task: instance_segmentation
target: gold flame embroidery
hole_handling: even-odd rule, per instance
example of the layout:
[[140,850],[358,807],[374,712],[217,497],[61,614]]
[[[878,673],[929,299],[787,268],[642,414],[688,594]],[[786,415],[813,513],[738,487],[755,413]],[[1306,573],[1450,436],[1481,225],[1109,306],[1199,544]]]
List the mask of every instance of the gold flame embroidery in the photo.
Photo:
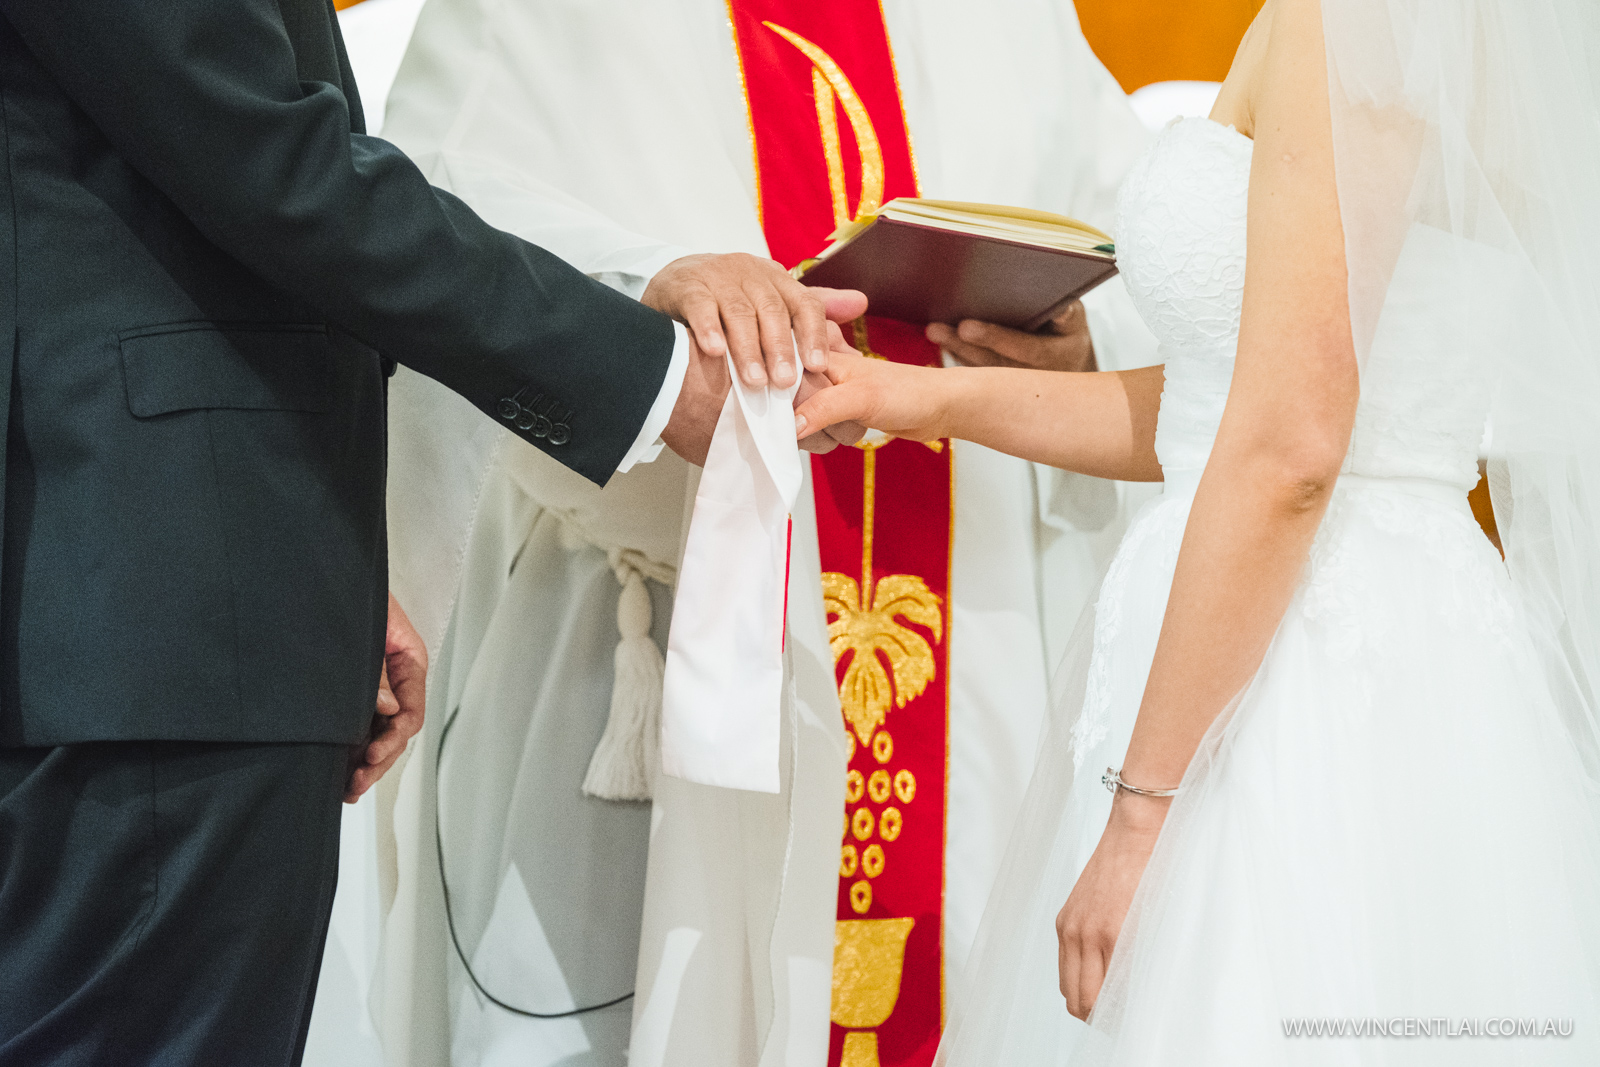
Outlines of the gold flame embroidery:
[[[885,183],[885,170],[882,149],[865,104],[837,63],[817,45],[795,32],[767,20],[764,25],[796,47],[813,65],[813,85],[836,225],[842,225],[855,217],[873,214],[882,206]],[[835,101],[836,96],[847,117],[856,141],[861,171],[861,195],[854,217],[849,211]]]

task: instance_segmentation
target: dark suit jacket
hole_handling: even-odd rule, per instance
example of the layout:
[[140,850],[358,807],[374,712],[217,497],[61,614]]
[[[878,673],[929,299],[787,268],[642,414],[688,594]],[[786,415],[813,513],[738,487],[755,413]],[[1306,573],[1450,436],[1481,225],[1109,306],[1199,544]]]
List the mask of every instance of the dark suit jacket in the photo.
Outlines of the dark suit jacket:
[[397,148],[367,135],[330,0],[0,0],[0,413],[6,412],[0,590],[0,744],[42,745],[106,739],[358,741],[371,718],[386,620],[384,356],[439,380],[579,473],[603,483],[634,441],[663,381],[674,341],[669,320],[587,278],[542,250],[486,225],[458,200],[432,187]]

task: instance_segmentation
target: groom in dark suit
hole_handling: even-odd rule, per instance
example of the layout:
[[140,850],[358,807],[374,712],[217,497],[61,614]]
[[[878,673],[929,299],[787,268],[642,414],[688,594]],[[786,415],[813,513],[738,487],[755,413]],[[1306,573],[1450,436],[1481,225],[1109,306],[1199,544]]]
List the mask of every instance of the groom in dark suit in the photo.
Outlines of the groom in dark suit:
[[637,304],[479,219],[385,142],[367,136],[330,0],[0,0],[0,419],[4,419],[3,558],[0,574],[0,1067],[295,1064],[301,1056],[336,874],[340,798],[369,786],[420,725],[422,651],[386,593],[384,489],[386,375],[395,360],[437,379],[567,466],[599,483],[659,437],[692,458],[703,454],[727,385],[720,359],[698,359],[673,317],[689,319],[705,351],[719,354],[724,331],[750,375],[792,376],[791,325],[804,352],[825,345],[824,305],[772,265],[749,257],[695,258],[667,267]]

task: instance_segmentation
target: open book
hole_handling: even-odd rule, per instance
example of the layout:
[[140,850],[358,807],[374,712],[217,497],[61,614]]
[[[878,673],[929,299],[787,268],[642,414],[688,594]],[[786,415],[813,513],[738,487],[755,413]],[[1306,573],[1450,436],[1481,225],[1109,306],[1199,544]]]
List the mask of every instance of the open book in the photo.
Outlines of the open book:
[[1025,330],[1038,329],[1070,301],[1078,298],[1117,273],[1112,238],[1092,226],[1060,215],[1021,208],[901,197],[835,231],[830,245],[815,259],[802,263],[795,273],[808,285],[857,289],[869,296],[870,313],[920,324],[973,318]]

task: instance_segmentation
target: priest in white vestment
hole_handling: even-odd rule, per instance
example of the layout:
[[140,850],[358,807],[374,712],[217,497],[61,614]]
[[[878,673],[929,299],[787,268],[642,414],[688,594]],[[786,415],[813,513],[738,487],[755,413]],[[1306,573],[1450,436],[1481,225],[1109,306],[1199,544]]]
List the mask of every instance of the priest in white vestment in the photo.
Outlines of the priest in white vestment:
[[[585,796],[582,787],[614,701],[650,700],[648,640],[661,647],[695,472],[670,452],[595,491],[418,377],[400,372],[391,397],[391,548],[395,586],[435,653],[426,733],[352,828],[306,1063],[653,1065],[825,1064],[846,750],[826,631],[808,485],[795,512],[780,794],[737,793],[657,777],[653,805]],[[722,0],[427,0],[390,97],[383,133],[492,223],[554,251],[587,272],[637,297],[655,270],[687,251],[765,251],[738,59]],[[1052,665],[1123,528],[1122,489],[956,444],[950,619],[949,748],[944,947],[947,995],[960,997],[960,972],[1034,759]],[[1115,189],[1147,136],[1115,82],[1091,53],[1065,0],[885,0],[883,7],[924,195],[1053,209],[1108,228]],[[1098,364],[1106,370],[1154,362],[1154,344],[1114,281],[1085,301]]]

